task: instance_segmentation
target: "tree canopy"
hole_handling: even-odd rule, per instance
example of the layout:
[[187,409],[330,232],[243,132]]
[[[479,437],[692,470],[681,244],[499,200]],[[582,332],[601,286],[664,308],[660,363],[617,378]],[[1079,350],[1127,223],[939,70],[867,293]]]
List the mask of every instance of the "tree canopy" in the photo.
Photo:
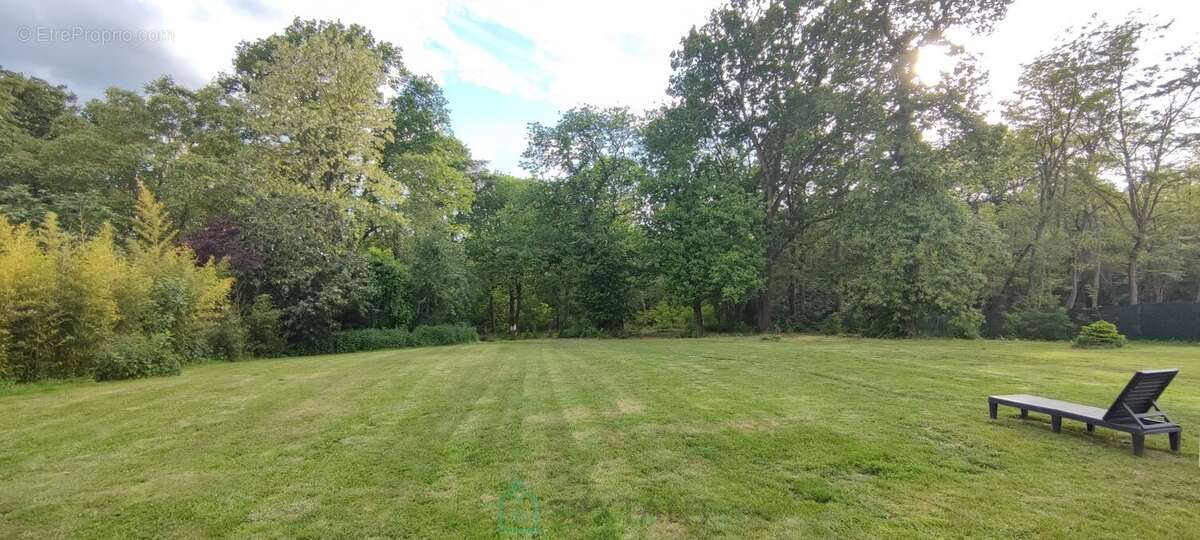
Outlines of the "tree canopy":
[[[0,254],[13,264],[0,279],[6,309],[0,348],[28,359],[20,368],[47,373],[45,333],[77,306],[90,322],[61,322],[95,345],[125,332],[179,332],[195,351],[244,338],[256,352],[319,342],[342,330],[464,323],[487,333],[621,334],[633,329],[764,331],[839,328],[879,336],[995,334],[1002,315],[1146,302],[1200,301],[1199,66],[1190,48],[1153,58],[1143,52],[1172,28],[1152,19],[1085,24],[1028,64],[999,119],[984,114],[980,65],[946,36],[986,32],[1007,13],[1007,0],[944,1],[730,0],[680,38],[662,105],[648,111],[580,104],[548,123],[529,124],[522,164],[529,177],[502,175],[476,159],[451,129],[451,106],[433,78],[410,71],[399,48],[358,25],[298,19],[275,35],[240,44],[228,72],[201,88],[186,88],[167,76],[82,103],[66,88],[25,74],[0,70]],[[53,284],[29,276],[59,263],[62,281],[86,268],[119,267],[117,282],[94,282],[61,299],[43,290]],[[947,44],[957,64],[936,83],[918,80],[915,64],[922,48]],[[148,328],[144,314],[171,312],[178,327]],[[150,272],[152,257],[171,258],[169,275]],[[15,290],[28,291],[43,304],[19,303]]]

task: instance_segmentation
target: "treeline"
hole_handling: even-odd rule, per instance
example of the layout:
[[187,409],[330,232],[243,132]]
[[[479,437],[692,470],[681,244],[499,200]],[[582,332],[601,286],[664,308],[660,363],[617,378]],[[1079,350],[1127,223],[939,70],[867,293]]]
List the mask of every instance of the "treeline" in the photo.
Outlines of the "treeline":
[[[199,359],[321,351],[323,342],[345,340],[342,331],[360,328],[413,329],[414,345],[474,339],[474,334],[441,325],[468,321],[472,297],[462,239],[476,179],[486,174],[449,132],[445,102],[432,80],[407,72],[395,47],[377,41],[362,27],[298,20],[278,35],[239,45],[233,71],[200,90],[186,89],[163,77],[139,92],[115,89],[81,106],[67,89],[13,72],[0,72],[0,213],[8,216],[0,246],[4,261],[0,285],[0,375],[24,380],[91,373],[111,379],[101,362],[128,364],[129,376],[173,371],[171,364]],[[153,240],[142,228],[145,218],[155,220]],[[154,243],[154,257],[144,254],[146,241]],[[163,366],[140,365],[161,356]]]
[[947,31],[985,31],[1006,12],[1006,1],[959,2],[950,10],[926,4],[733,1],[687,35],[674,55],[667,105],[638,117],[623,109],[576,108],[551,126],[531,125],[524,165],[537,181],[482,186],[470,217],[473,233],[465,241],[488,297],[487,329],[571,329],[580,325],[614,332],[628,324],[677,327],[690,311],[690,332],[838,329],[876,336],[1036,336],[1027,321],[1040,320],[1075,333],[1067,309],[1145,302],[1200,301],[1200,187],[1197,183],[1197,106],[1200,66],[1190,48],[1143,59],[1142,48],[1159,48],[1168,26],[1138,19],[1116,25],[1089,23],[1026,66],[1015,97],[1004,104],[1002,123],[990,122],[980,108],[982,75],[961,49],[957,67],[935,84],[920,83],[914,70],[920,47],[940,43]]
[[[1200,216],[1196,178],[1197,57],[1184,51],[1146,61],[1139,52],[1167,29],[1145,21],[1085,27],[1028,65],[1001,123],[988,122],[980,107],[982,75],[968,55],[937,84],[921,83],[914,69],[921,47],[942,43],[946,32],[985,32],[1007,12],[1004,0],[922,3],[734,0],[687,34],[669,60],[673,69],[664,106],[645,113],[580,105],[551,125],[531,124],[523,164],[533,177],[525,180],[488,171],[449,130],[448,104],[432,79],[409,72],[398,49],[358,25],[298,20],[278,35],[239,45],[231,70],[198,90],[160,78],[138,92],[116,89],[81,106],[67,89],[13,72],[0,73],[0,211],[47,255],[51,229],[74,245],[136,246],[139,185],[160,199],[177,250],[229,288],[219,320],[239,320],[249,349],[339,350],[360,343],[402,342],[418,326],[469,325],[488,335],[593,336],[651,328],[686,332],[839,329],[877,336],[951,335],[970,337],[1005,313],[1033,319],[1071,307],[1200,299]],[[255,321],[275,319],[279,336],[255,338]]]

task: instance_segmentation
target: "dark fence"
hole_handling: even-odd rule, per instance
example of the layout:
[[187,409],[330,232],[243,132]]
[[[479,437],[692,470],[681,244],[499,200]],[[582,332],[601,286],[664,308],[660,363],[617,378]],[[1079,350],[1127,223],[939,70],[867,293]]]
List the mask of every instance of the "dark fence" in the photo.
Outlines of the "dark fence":
[[1178,302],[1174,303],[1104,306],[1097,309],[1081,309],[1070,312],[1071,319],[1078,324],[1086,324],[1100,319],[1116,324],[1120,332],[1131,339],[1190,341],[1200,341],[1200,303]]

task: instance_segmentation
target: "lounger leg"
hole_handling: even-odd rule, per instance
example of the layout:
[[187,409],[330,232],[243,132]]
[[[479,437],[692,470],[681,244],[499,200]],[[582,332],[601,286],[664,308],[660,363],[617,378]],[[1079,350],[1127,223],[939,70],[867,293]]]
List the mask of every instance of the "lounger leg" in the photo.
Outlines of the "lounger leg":
[[1145,438],[1144,434],[1136,433],[1132,434],[1133,446],[1133,452],[1135,456],[1143,456],[1145,443]]
[[1170,449],[1174,452],[1180,451],[1181,439],[1181,432],[1170,432],[1169,435]]
[[989,414],[991,419],[996,419],[998,411],[998,403],[989,401]]
[[1061,432],[1061,426],[1062,420],[1061,416],[1052,416],[1051,419],[1052,431],[1057,433]]
[[1092,433],[1090,432],[1094,432],[1095,428],[1094,424],[1090,424],[1090,423],[1086,425],[1087,432]]
[[1021,409],[1020,412],[1020,418],[1024,419],[1028,417],[1028,410],[1026,409]]

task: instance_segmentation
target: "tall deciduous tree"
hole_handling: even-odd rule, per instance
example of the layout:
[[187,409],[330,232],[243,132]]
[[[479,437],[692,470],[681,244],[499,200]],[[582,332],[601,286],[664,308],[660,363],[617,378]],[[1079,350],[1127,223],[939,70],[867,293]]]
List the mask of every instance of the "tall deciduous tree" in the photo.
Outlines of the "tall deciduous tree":
[[645,129],[651,174],[640,185],[647,202],[647,238],[645,256],[650,266],[673,296],[692,307],[694,328],[698,334],[703,335],[702,303],[707,299],[740,302],[761,286],[761,253],[756,199],[751,176],[736,155],[702,152],[696,145],[698,127],[686,109],[665,109]]
[[831,23],[838,31],[839,40],[864,39],[867,54],[857,59],[868,68],[867,80],[874,82],[877,131],[871,143],[876,151],[858,210],[860,269],[848,287],[875,333],[917,336],[923,320],[948,317],[957,334],[977,334],[980,318],[974,307],[983,284],[980,261],[971,256],[987,245],[991,234],[951,195],[953,180],[945,175],[946,152],[925,139],[924,130],[942,129],[944,138],[962,137],[961,131],[978,125],[962,119],[970,116],[973,80],[968,70],[930,89],[916,79],[915,66],[920,47],[940,42],[946,32],[958,26],[982,32],[1005,13],[1007,0],[983,0],[956,2],[930,0],[900,3],[884,1],[858,3],[855,8],[831,12]]
[[[997,299],[1002,304],[1011,303],[1010,293],[1018,274],[1026,270],[1026,300],[1036,306],[1041,272],[1039,254],[1047,228],[1066,223],[1063,200],[1089,188],[1085,178],[1080,177],[1080,171],[1094,171],[1098,147],[1102,142],[1108,118],[1108,94],[1099,84],[1103,76],[1102,59],[1085,38],[1076,38],[1052,49],[1026,66],[1020,80],[1015,100],[1009,105],[1006,116],[1026,142],[1026,157],[1033,165],[1023,190],[1031,195],[1025,199],[1031,207],[1023,219],[1029,222],[1028,236],[1021,239]],[[1092,218],[1075,216],[1083,220],[1081,226]]]
[[847,173],[862,156],[861,136],[869,129],[864,111],[870,99],[869,67],[858,60],[864,45],[861,35],[840,32],[832,18],[843,6],[839,2],[800,1],[776,2],[737,0],[713,12],[706,24],[691,31],[672,55],[672,76],[668,93],[695,114],[708,131],[703,135],[733,152],[748,155],[756,174],[761,220],[758,233],[763,245],[762,284],[756,308],[759,331],[771,328],[771,279],[791,243],[805,228],[831,217],[830,197],[848,183]]
[[633,265],[633,216],[637,208],[637,187],[645,172],[637,159],[641,144],[634,115],[622,108],[600,109],[585,106],[567,111],[553,127],[534,123],[529,126],[529,145],[523,156],[523,165],[537,177],[551,183],[544,204],[544,219],[560,228],[564,276],[588,323],[608,331],[620,330],[627,315]]
[[1133,20],[1114,26],[1099,25],[1090,35],[1091,46],[1101,51],[1107,66],[1101,89],[1109,94],[1113,117],[1106,147],[1111,164],[1108,170],[1124,184],[1123,197],[1106,197],[1106,203],[1116,212],[1122,226],[1132,239],[1128,252],[1127,274],[1130,304],[1140,303],[1139,278],[1139,261],[1147,250],[1165,199],[1186,182],[1186,160],[1194,157],[1195,145],[1200,136],[1200,64],[1189,47],[1165,55],[1159,63],[1147,63],[1140,55],[1141,48],[1155,40],[1160,32],[1170,26],[1158,26],[1145,21]]
[[270,168],[270,177],[352,201],[372,196],[388,204],[398,203],[403,193],[383,171],[381,153],[391,136],[392,116],[380,89],[397,83],[398,52],[389,45],[376,43],[368,31],[356,26],[347,27],[339,23],[317,23],[297,21],[282,34],[251,44],[242,43],[235,65],[239,67],[251,128]]

